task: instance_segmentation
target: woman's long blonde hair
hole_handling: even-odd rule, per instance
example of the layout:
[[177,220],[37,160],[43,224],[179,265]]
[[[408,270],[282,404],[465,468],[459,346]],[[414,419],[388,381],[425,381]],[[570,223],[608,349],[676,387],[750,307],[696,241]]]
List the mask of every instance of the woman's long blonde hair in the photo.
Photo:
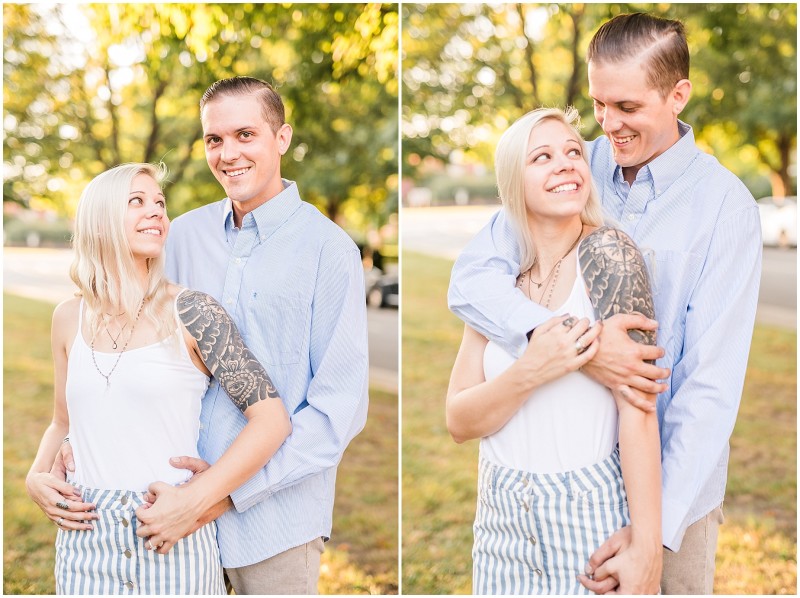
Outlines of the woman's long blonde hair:
[[[581,146],[584,161],[587,161],[585,143],[578,130],[580,120],[578,111],[573,107],[569,107],[565,110],[554,108],[540,108],[527,113],[514,122],[503,134],[498,143],[495,154],[495,171],[500,198],[514,225],[517,232],[520,250],[520,271],[524,272],[533,266],[535,253],[527,220],[527,211],[525,199],[525,176],[527,149],[531,133],[536,127],[547,120],[555,120],[574,130]],[[590,180],[590,189],[588,201],[580,216],[582,223],[593,226],[603,225],[603,216],[598,194],[594,182]]]
[[151,319],[162,337],[169,333],[174,322],[170,311],[163,309],[168,293],[168,282],[164,275],[164,255],[147,259],[148,283],[144,294],[139,283],[132,252],[124,226],[132,182],[137,175],[145,174],[153,178],[160,186],[167,176],[164,164],[131,163],[117,166],[98,175],[87,185],[80,197],[77,209],[73,239],[74,258],[70,270],[70,275],[88,306],[89,325],[93,336],[101,329],[103,308],[121,309],[133,320],[144,300],[141,317]]

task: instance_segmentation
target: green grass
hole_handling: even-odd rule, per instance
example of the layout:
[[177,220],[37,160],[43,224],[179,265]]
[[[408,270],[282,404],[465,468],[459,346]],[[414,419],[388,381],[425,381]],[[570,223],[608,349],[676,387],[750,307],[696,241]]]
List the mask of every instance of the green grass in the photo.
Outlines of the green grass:
[[[28,497],[25,490],[24,479],[52,413],[52,369],[48,335],[53,305],[4,294],[4,594],[51,594],[55,591],[53,574],[55,527]],[[397,394],[371,391],[369,417],[364,431],[355,438],[346,452],[338,471],[333,531],[322,560],[319,592],[331,594],[397,594],[398,566],[398,481],[397,477],[398,425]]]
[[[452,262],[404,251],[402,344],[403,434],[403,559],[402,588],[404,594],[462,594],[471,592],[471,552],[477,478],[477,441],[456,446],[447,433],[444,416],[444,403],[450,371],[463,333],[463,324],[447,310],[446,291]],[[796,552],[796,481],[797,459],[796,430],[796,333],[758,325],[755,331],[740,412],[731,442],[729,483],[724,507],[726,520],[720,531],[715,587],[717,594],[795,594],[797,581]]]

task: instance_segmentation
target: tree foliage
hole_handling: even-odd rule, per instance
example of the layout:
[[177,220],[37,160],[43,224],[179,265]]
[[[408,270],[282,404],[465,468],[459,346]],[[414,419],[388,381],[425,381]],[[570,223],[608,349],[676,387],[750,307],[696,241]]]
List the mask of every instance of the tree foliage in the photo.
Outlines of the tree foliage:
[[402,119],[404,171],[413,174],[432,159],[446,163],[454,159],[491,164],[494,145],[501,132],[520,115],[536,107],[574,105],[584,117],[584,136],[593,138],[602,132],[592,117],[585,62],[587,44],[601,24],[618,13],[646,12],[683,21],[687,29],[692,61],[693,97],[681,118],[693,125],[699,142],[740,174],[769,173],[776,192],[796,188],[796,177],[791,170],[796,143],[796,6],[787,4],[586,4],[403,4],[403,106]]
[[156,4],[4,5],[4,201],[51,206],[69,214],[86,182],[100,171],[122,162],[163,160],[170,169],[169,197],[172,215],[220,198],[223,193],[205,164],[198,105],[202,92],[217,79],[243,74],[273,82],[284,99],[295,134],[289,154],[284,158],[282,174],[300,183],[301,194],[334,219],[345,220],[350,227],[363,230],[381,226],[397,206],[397,53],[398,15],[394,4]]

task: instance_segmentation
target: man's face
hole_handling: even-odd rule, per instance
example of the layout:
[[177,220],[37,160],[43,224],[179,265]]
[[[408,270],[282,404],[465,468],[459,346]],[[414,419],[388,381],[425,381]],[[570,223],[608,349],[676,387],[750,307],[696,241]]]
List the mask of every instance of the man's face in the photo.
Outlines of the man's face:
[[280,158],[287,150],[291,141],[292,129],[285,123],[276,134],[263,116],[260,101],[253,95],[235,95],[216,98],[204,106],[201,116],[206,157],[210,169],[234,204],[234,208],[246,213],[263,204],[283,190],[280,172]]
[[638,170],[671,147],[680,138],[677,123],[677,117],[687,101],[691,86],[687,79],[680,81],[666,98],[662,98],[661,94],[647,83],[647,66],[643,58],[634,58],[620,62],[590,62],[588,66],[589,94],[594,102],[594,115],[612,145],[615,161],[622,167],[627,179],[629,174],[634,178]]

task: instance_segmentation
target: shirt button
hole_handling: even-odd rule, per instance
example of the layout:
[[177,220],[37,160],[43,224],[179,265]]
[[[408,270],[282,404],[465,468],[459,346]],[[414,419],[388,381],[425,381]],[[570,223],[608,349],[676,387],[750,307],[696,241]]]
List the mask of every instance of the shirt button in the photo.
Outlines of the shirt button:
[[123,495],[120,500],[120,501],[122,505],[126,505],[128,501],[128,499],[127,495]]
[[529,540],[530,542],[535,545],[536,544],[536,540],[535,537],[531,536],[530,535]]
[[132,554],[130,550],[128,549],[126,549],[123,554],[127,558],[131,558]]
[[226,304],[231,305],[233,304],[233,300],[231,299],[227,299],[226,302]]
[[635,214],[629,214],[628,216],[628,220],[631,221],[633,221],[635,218],[636,217]]
[[135,586],[134,582],[130,581],[129,581],[124,584],[126,588],[131,589],[133,589]]
[[123,527],[127,527],[126,528],[129,526],[129,522],[126,518],[122,518],[121,522],[122,522]]
[[539,569],[538,568],[534,570],[534,573],[539,576],[540,576],[544,573]]
[[236,259],[235,257],[235,263],[237,264],[241,263],[241,258],[237,257]]

